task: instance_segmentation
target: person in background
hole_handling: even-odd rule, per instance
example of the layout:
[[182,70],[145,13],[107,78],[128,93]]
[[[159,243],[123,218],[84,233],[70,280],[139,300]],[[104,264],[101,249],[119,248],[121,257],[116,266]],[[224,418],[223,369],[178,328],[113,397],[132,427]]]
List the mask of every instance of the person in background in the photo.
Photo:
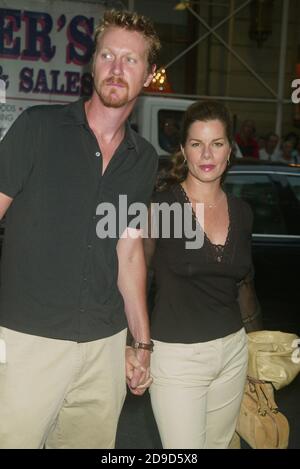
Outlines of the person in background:
[[179,131],[177,123],[175,118],[171,116],[163,118],[160,123],[159,138],[159,145],[165,150],[170,153],[176,151],[179,141]]
[[258,158],[259,156],[259,147],[257,142],[255,138],[255,123],[251,120],[246,120],[241,124],[240,132],[236,135],[235,140],[244,158],[245,157]]
[[[234,433],[244,389],[248,361],[247,340],[244,325],[248,330],[261,328],[260,312],[253,285],[253,271],[251,253],[252,212],[247,203],[224,192],[221,183],[230,159],[232,143],[232,126],[230,116],[225,106],[217,101],[195,102],[188,108],[184,116],[180,141],[182,149],[174,155],[172,167],[153,197],[151,232],[157,232],[157,238],[153,237],[144,240],[146,257],[154,272],[156,289],[155,302],[151,317],[151,336],[154,342],[154,349],[151,359],[151,372],[153,380],[150,390],[152,407],[164,448],[227,448]],[[186,203],[193,220],[193,230],[203,233],[203,246],[188,250],[185,235],[177,236],[171,224],[170,237],[164,237],[162,230],[163,222],[159,224],[153,207],[173,207],[176,202],[183,209]],[[198,215],[199,204],[203,204],[204,214],[204,225]],[[179,218],[176,226],[184,226],[185,219]]]
[[146,269],[140,230],[130,229],[127,221],[121,231],[103,236],[99,226],[102,202],[115,208],[117,221],[120,215],[119,196],[125,195],[130,203],[139,202],[148,205],[157,172],[157,155],[152,146],[132,130],[127,121],[140,91],[151,82],[155,68],[155,62],[160,43],[152,24],[148,19],[135,13],[107,11],[95,30],[95,50],[92,63],[94,90],[91,98],[66,105],[40,106],[27,109],[12,126],[0,144],[0,219],[6,213],[6,233],[1,263],[0,316],[0,448],[114,448],[117,424],[126,393],[125,354],[127,322],[135,342],[134,348],[128,350],[127,379],[133,393],[141,395],[149,384],[150,339],[145,290]]
[[288,141],[292,142],[294,150],[295,149],[296,149],[299,143],[299,135],[297,133],[293,132],[290,132],[284,136],[283,141]]
[[294,146],[294,142],[289,140],[287,140],[283,142],[278,160],[280,162],[281,162],[289,164],[296,164],[300,163],[300,159],[298,155],[297,151]]
[[266,136],[265,143],[265,147],[260,149],[259,152],[259,156],[260,160],[269,161],[278,161],[278,160],[280,156],[280,140],[278,135],[272,132],[271,132]]
[[265,148],[266,140],[264,136],[259,136],[257,140],[258,145],[259,149],[259,152],[260,150]]
[[300,156],[299,149],[298,149],[300,141],[299,136],[297,133],[293,132],[289,132],[285,137],[283,141],[286,142],[291,142],[293,147],[291,154],[292,159],[293,161],[291,162],[297,163],[299,160],[300,162]]

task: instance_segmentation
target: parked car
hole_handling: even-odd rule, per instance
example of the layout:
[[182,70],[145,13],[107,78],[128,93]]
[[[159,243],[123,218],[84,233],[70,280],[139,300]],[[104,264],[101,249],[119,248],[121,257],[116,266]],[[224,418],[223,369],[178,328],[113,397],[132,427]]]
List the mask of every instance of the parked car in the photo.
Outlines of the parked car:
[[[255,283],[257,295],[261,305],[265,329],[281,330],[295,332],[300,336],[300,165],[288,165],[281,163],[270,163],[244,158],[236,160],[227,171],[223,184],[225,190],[243,199],[249,203],[253,211],[254,216],[252,253],[255,272]],[[170,164],[169,157],[163,156],[160,160],[160,166],[159,177],[163,178]]]
[[242,159],[233,164],[227,173],[224,182],[225,190],[243,199],[249,203],[253,211],[254,216],[252,253],[255,270],[255,282],[257,294],[262,308],[265,329],[278,329],[300,333],[300,166],[261,162],[253,160]]

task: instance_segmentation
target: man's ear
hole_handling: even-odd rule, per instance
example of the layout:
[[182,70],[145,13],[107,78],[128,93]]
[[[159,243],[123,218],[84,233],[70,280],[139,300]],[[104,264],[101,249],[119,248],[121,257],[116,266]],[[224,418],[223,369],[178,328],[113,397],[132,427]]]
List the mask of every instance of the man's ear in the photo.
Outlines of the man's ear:
[[153,66],[152,64],[151,71],[147,77],[144,83],[144,87],[148,87],[150,84],[152,80],[155,73],[157,67],[155,63]]

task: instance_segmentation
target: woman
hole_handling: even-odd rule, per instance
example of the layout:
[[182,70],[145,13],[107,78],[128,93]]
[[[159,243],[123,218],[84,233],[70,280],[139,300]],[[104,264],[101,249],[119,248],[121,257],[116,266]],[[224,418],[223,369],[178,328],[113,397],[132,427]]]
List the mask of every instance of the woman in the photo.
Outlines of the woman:
[[[181,151],[176,154],[167,181],[154,196],[152,210],[163,202],[169,206],[177,202],[183,208],[187,203],[193,216],[193,228],[203,234],[203,246],[196,249],[188,249],[185,236],[176,237],[175,228],[168,238],[158,226],[158,218],[155,223],[159,238],[145,240],[145,248],[148,259],[152,257],[156,288],[155,304],[152,314],[152,334],[154,349],[151,359],[151,370],[153,381],[150,391],[153,410],[164,448],[227,448],[234,433],[243,392],[247,369],[247,340],[242,318],[240,303],[243,307],[244,321],[250,324],[258,314],[256,299],[252,289],[251,237],[252,213],[247,203],[223,192],[221,181],[229,162],[232,143],[230,117],[226,108],[218,102],[198,102],[190,106],[184,116],[181,140]],[[200,218],[197,204],[204,204],[204,226]],[[180,222],[183,228],[185,221],[183,216]]]

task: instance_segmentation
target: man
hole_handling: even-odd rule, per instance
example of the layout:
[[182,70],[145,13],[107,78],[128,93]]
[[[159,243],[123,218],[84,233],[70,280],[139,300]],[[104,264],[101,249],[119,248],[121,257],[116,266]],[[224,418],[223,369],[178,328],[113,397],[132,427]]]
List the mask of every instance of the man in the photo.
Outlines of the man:
[[259,151],[259,156],[260,160],[273,161],[277,161],[280,157],[280,140],[278,135],[272,132],[270,132],[266,137],[265,142],[266,140],[265,147],[266,148],[261,148]]
[[165,150],[170,153],[174,152],[178,148],[179,144],[179,129],[175,118],[171,116],[166,116],[160,123],[159,141],[159,145]]
[[127,381],[133,393],[141,394],[149,383],[149,360],[151,348],[145,294],[146,271],[141,237],[132,236],[140,232],[125,227],[121,234],[104,237],[99,229],[100,214],[108,202],[113,206],[119,221],[119,195],[126,196],[128,205],[135,202],[148,204],[156,174],[157,156],[151,145],[132,131],[126,121],[143,86],[149,86],[155,69],[155,57],[161,45],[149,20],[134,13],[107,11],[95,32],[95,50],[92,67],[94,91],[90,101],[80,100],[67,106],[40,106],[27,109],[14,124],[1,143],[0,152],[0,219],[6,212],[6,235],[2,258],[0,301],[0,448],[114,448],[116,428],[126,391],[125,367],[126,318],[136,346],[128,352]]
[[240,129],[240,133],[236,134],[235,140],[240,152],[243,157],[248,157],[259,158],[259,149],[258,144],[255,138],[255,123],[251,120],[245,120],[242,124]]

